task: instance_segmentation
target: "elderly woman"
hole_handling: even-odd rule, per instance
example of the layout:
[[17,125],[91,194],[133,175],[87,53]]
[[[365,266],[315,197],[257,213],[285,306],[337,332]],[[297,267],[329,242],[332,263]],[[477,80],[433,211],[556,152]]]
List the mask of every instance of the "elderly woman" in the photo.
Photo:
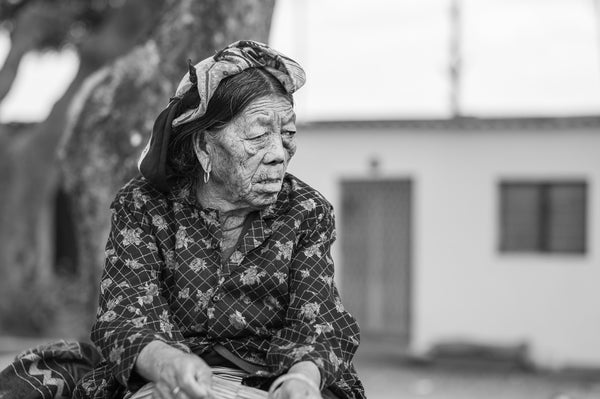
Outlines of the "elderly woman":
[[211,367],[226,367],[242,374],[244,384],[267,390],[277,378],[275,396],[281,399],[308,398],[364,398],[364,391],[351,362],[359,342],[359,326],[344,308],[333,280],[334,271],[329,249],[335,237],[332,206],[314,189],[285,171],[296,150],[296,130],[292,93],[304,84],[304,73],[299,64],[261,43],[240,40],[196,65],[182,80],[170,105],[157,117],[151,138],[139,163],[141,175],[122,187],[112,205],[112,226],[106,249],[106,263],[101,285],[100,304],[91,337],[106,359],[79,382],[74,396],[101,398],[126,397],[150,380],[154,398],[206,398],[211,396]]

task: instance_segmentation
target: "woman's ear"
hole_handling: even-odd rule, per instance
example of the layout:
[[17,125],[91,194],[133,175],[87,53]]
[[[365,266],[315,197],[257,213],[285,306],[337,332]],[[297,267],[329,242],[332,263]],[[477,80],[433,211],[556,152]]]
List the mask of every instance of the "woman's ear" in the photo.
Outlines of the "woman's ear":
[[210,144],[206,140],[207,136],[205,132],[199,132],[194,135],[193,141],[194,151],[196,156],[202,167],[204,171],[210,170],[211,166],[210,156],[209,152],[209,148]]

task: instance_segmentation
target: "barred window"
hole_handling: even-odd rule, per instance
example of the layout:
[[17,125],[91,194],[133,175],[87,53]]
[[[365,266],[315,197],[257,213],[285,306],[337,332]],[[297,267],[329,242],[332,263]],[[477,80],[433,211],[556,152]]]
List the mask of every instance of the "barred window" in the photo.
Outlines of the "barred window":
[[587,183],[583,181],[502,181],[500,185],[500,251],[505,252],[571,253],[586,253],[586,221]]

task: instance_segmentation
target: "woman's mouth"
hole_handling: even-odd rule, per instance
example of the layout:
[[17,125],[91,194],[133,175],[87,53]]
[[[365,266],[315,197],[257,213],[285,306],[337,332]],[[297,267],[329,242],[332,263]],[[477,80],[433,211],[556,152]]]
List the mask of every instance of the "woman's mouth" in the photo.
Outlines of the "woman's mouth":
[[259,190],[264,192],[268,192],[272,193],[277,192],[281,189],[282,179],[280,178],[264,178],[266,179],[261,179],[256,182],[256,184],[260,187]]
[[271,178],[267,179],[263,179],[258,181],[259,184],[273,184],[277,183],[277,184],[281,182],[281,179],[277,178]]

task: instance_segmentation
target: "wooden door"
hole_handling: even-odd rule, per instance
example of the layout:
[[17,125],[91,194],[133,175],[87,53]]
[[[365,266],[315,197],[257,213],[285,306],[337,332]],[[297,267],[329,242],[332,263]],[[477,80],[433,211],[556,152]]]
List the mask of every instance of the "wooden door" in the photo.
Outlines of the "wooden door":
[[387,336],[408,345],[410,337],[410,311],[411,287],[410,283],[411,243],[411,205],[412,185],[410,180],[346,180],[341,183],[342,205],[340,222],[341,258],[341,292],[345,306],[357,319],[364,334],[368,335]]

